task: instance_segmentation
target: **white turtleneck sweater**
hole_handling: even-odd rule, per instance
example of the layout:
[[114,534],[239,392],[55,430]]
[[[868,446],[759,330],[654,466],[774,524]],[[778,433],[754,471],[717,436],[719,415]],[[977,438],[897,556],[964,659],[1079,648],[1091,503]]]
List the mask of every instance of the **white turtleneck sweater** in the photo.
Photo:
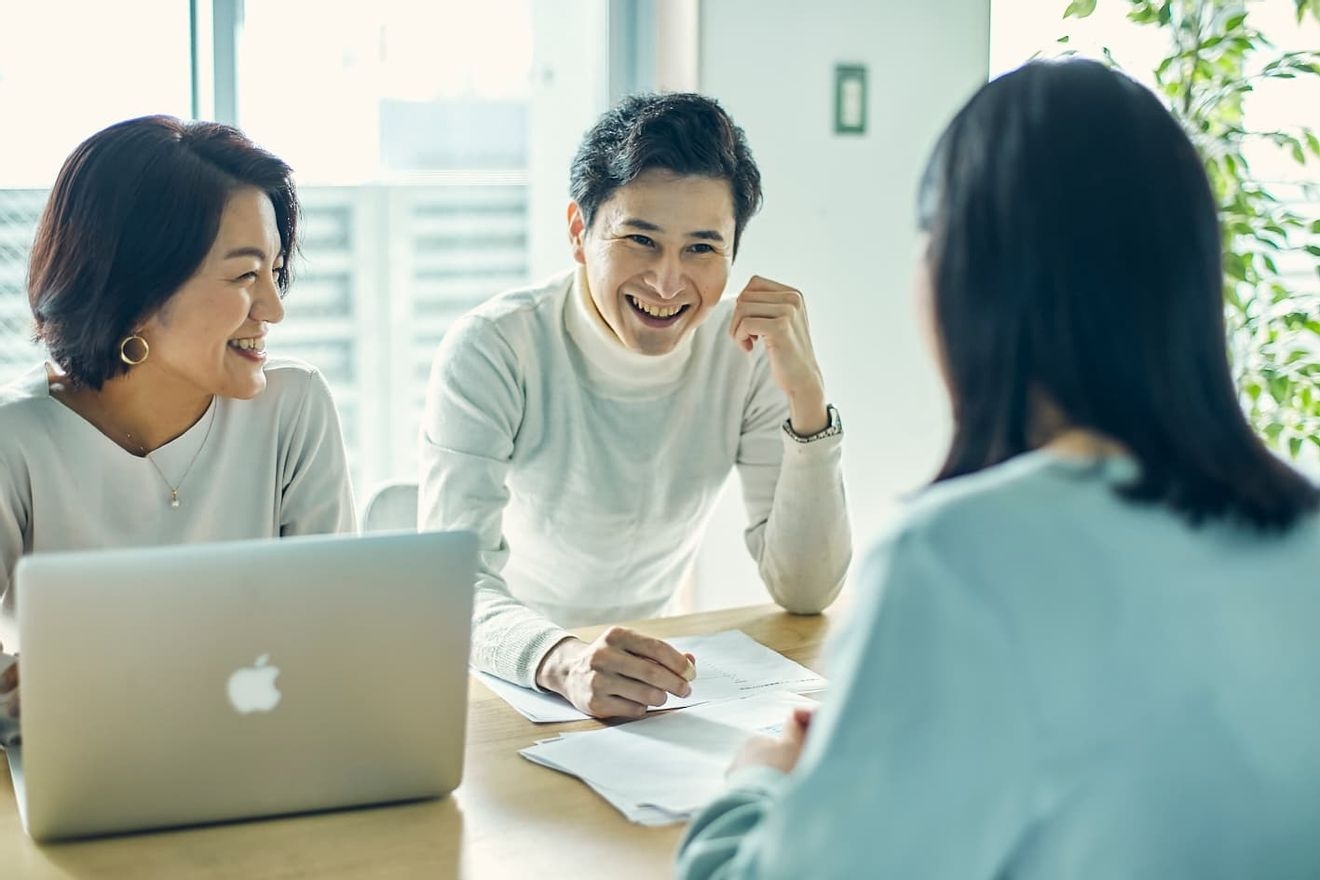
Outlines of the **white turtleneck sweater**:
[[832,602],[844,580],[852,549],[840,470],[840,435],[801,444],[783,432],[788,402],[772,379],[762,346],[746,354],[727,335],[733,302],[722,303],[669,354],[649,357],[624,348],[599,316],[577,271],[538,287],[501,294],[462,318],[445,336],[433,364],[422,427],[419,521],[424,530],[466,529],[477,533],[482,551],[474,601],[473,662],[477,668],[529,687],[542,658],[567,634],[563,628],[657,616],[691,570],[710,514],[731,469],[739,470],[748,518],[745,542],[773,599],[789,611],[814,614]]

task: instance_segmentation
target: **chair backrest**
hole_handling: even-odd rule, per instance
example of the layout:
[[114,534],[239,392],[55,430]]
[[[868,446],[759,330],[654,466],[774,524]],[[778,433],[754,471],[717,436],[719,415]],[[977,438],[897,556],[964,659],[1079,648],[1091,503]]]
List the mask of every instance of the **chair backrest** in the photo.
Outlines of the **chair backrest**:
[[407,530],[417,531],[418,484],[413,482],[392,482],[380,486],[374,491],[363,512],[362,525],[362,532],[373,532]]

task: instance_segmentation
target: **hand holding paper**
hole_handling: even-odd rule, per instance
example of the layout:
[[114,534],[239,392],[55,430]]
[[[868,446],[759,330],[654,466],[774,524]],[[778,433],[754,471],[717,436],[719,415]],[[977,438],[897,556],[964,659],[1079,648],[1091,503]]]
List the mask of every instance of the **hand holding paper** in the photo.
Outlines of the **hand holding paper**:
[[752,736],[741,748],[729,768],[729,772],[748,766],[767,766],[787,774],[792,772],[800,757],[813,713],[813,707],[795,707],[776,734],[762,733]]
[[637,722],[590,731],[567,734],[541,742],[520,752],[527,760],[579,777],[632,821],[652,825],[682,821],[723,790],[725,768],[749,735],[779,728],[785,716],[797,709],[809,709],[815,704],[806,698],[785,692],[761,691],[750,697],[728,700],[652,717]]
[[670,694],[682,698],[688,697],[692,691],[688,683],[696,677],[692,656],[682,654],[665,642],[625,627],[614,626],[590,643],[574,638],[564,639],[549,652],[537,673],[537,683],[542,687],[562,695],[575,707],[588,715],[601,718],[618,717],[638,718],[644,716],[650,707],[664,705]]
[[[650,707],[651,711],[682,708],[718,700],[777,690],[805,693],[821,690],[826,686],[824,679],[797,663],[777,653],[736,629],[707,635],[679,637],[670,642],[671,647],[689,657],[698,657],[690,694],[683,698],[670,696],[662,705]],[[474,670],[474,676],[528,719],[538,723],[548,723],[583,720],[589,717],[572,706],[560,695],[522,687]]]

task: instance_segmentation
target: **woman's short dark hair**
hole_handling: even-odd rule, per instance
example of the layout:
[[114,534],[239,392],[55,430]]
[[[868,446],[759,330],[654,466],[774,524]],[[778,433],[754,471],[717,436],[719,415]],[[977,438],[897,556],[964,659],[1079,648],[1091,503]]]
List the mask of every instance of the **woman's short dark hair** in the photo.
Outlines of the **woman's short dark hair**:
[[732,191],[735,225],[733,249],[736,254],[743,228],[762,203],[760,174],[742,131],[716,101],[691,92],[628,96],[606,113],[586,134],[576,153],[570,172],[570,195],[582,210],[586,226],[592,225],[597,210],[617,189],[628,184],[648,170],[661,169],[681,175],[704,176],[728,181]]
[[76,148],[62,166],[39,222],[29,264],[28,293],[38,338],[74,383],[94,389],[128,369],[119,358],[119,344],[176,292],[197,271],[216,238],[224,209],[234,190],[251,186],[264,191],[273,203],[286,267],[276,278],[282,294],[292,279],[287,267],[296,247],[298,204],[290,167],[231,126],[205,122],[185,122],[169,116],[151,116],[119,122],[91,136]]
[[1139,462],[1140,476],[1120,492],[1131,500],[1164,503],[1196,523],[1224,515],[1265,528],[1285,528],[1317,505],[1317,489],[1269,451],[1246,422],[1229,370],[1224,319],[1221,243],[1215,203],[1201,160],[1181,126],[1147,89],[1094,61],[1033,62],[983,87],[957,115],[938,141],[924,176],[919,202],[920,226],[931,234],[929,254],[935,314],[955,421],[953,441],[937,481],[984,469],[1030,449],[1033,397],[1043,395],[1060,408],[1070,424],[1104,433],[1125,445]]

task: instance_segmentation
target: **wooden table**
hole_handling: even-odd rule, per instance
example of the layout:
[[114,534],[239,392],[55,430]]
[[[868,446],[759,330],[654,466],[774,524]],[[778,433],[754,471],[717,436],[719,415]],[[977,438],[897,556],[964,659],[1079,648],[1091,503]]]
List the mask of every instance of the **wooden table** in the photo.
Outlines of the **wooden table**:
[[[518,755],[518,750],[559,732],[600,726],[594,721],[535,726],[478,683],[471,683],[465,775],[461,786],[449,797],[436,801],[133,835],[37,847],[21,829],[8,773],[0,766],[0,878],[259,878],[562,878],[626,877],[630,880],[670,876],[673,853],[683,827],[647,828],[631,824],[578,780],[535,765]],[[816,671],[829,618],[790,616],[771,605],[652,620],[635,625],[651,635],[670,637],[736,628]],[[591,637],[602,628],[583,628],[578,634]]]

